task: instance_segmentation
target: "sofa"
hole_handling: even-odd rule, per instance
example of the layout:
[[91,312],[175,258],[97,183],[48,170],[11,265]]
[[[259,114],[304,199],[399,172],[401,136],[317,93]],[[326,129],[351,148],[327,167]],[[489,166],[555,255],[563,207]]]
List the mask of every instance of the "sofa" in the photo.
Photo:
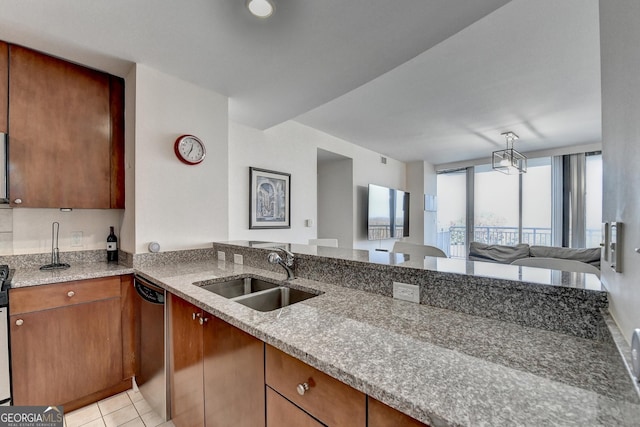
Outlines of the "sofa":
[[533,257],[554,258],[578,261],[592,265],[599,269],[600,267],[601,248],[572,248],[541,246],[531,246],[527,244],[519,244],[514,246],[485,244],[478,242],[471,242],[469,250],[468,259],[472,261],[483,261],[510,264],[518,259],[529,257]]

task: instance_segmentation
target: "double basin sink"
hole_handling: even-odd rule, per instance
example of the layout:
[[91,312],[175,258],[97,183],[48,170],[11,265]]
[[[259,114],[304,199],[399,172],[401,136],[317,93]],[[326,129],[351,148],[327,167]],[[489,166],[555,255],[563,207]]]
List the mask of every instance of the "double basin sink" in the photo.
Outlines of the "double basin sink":
[[204,289],[256,310],[266,312],[282,308],[290,305],[316,296],[320,294],[288,287],[265,279],[248,276],[225,281],[217,282],[205,281],[207,282],[193,283]]

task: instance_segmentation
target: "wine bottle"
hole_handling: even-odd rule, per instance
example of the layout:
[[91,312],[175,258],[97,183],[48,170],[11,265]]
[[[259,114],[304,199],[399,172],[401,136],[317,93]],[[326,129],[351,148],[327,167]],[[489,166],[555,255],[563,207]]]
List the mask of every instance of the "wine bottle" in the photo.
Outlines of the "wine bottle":
[[117,238],[114,232],[114,228],[112,225],[110,228],[110,233],[107,238],[107,258],[108,262],[118,262],[118,251]]

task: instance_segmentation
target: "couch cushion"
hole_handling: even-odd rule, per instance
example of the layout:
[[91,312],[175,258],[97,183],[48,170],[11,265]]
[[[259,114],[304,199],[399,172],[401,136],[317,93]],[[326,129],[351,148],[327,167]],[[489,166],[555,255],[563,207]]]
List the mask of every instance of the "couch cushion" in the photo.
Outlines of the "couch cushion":
[[538,246],[530,246],[530,257],[541,257],[566,259],[579,261],[593,265],[598,268],[600,268],[601,248],[568,248],[560,247]]
[[470,242],[469,256],[468,259],[474,261],[488,261],[509,264],[517,259],[529,257],[529,244],[519,244],[514,246],[498,245],[490,245],[477,242]]

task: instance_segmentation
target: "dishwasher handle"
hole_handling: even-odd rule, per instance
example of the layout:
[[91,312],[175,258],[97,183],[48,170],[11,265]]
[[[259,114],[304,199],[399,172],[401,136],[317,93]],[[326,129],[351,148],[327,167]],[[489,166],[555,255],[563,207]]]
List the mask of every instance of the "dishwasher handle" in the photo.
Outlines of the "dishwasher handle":
[[140,278],[136,277],[134,281],[134,286],[136,291],[141,298],[147,302],[160,305],[164,305],[165,299],[164,290]]

